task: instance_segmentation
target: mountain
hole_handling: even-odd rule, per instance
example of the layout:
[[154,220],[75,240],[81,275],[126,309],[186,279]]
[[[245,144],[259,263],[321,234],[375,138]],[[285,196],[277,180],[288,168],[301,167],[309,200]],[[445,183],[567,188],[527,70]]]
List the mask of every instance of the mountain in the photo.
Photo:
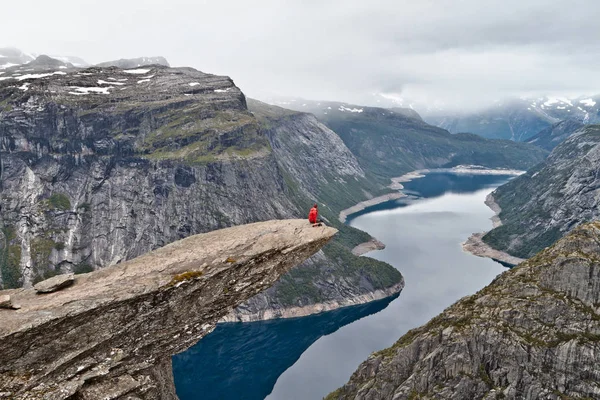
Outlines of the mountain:
[[[341,303],[396,293],[404,286],[401,273],[386,263],[350,254],[353,247],[370,239],[368,234],[340,224],[336,218],[341,208],[365,199],[369,190],[383,189],[367,181],[364,172],[340,138],[310,115],[280,109],[257,117],[248,110],[245,96],[228,77],[210,75],[188,68],[170,68],[158,65],[141,68],[95,67],[80,69],[40,57],[33,71],[21,71],[22,66],[10,67],[0,84],[0,182],[2,186],[0,270],[4,287],[27,286],[58,273],[89,271],[123,262],[189,235],[257,221],[305,216],[310,204],[320,201],[322,215],[340,227],[340,238],[306,262],[267,296],[267,302],[280,310],[302,307],[305,312],[324,301]],[[344,186],[344,182],[358,182],[344,196],[329,192]]]
[[491,246],[518,257],[527,258],[549,245],[580,224],[597,219],[600,215],[598,208],[598,201],[600,194],[600,183],[597,176],[600,163],[600,125],[591,125],[580,129],[553,150],[547,160],[527,172],[495,190],[491,195],[501,209],[499,216],[503,224],[484,235],[483,240]]
[[127,59],[122,59],[100,63],[96,65],[99,67],[116,67],[124,69],[130,69],[148,65],[160,65],[168,67],[170,66],[168,62],[165,58],[161,56],[155,57],[143,57]]
[[[15,48],[0,48],[0,70],[6,69],[12,67],[26,64],[35,60],[38,56],[31,54],[22,52],[22,51]],[[84,67],[90,65],[85,61],[79,57],[65,56],[58,56],[52,55],[51,58],[58,60],[65,64],[70,64],[76,67]]]
[[35,58],[33,55],[25,53],[15,48],[0,48],[0,70],[2,70],[10,67],[27,63],[34,60]]
[[508,101],[498,102],[492,106],[479,111],[463,113],[447,112],[442,109],[427,110],[423,112],[424,119],[429,123],[448,130],[453,133],[470,132],[487,138],[498,139],[508,139],[516,141],[526,141],[541,131],[560,121],[570,119],[586,124],[600,122],[600,96],[582,96],[577,98],[549,97],[512,99]]
[[333,113],[324,113],[319,117],[322,122],[339,135],[349,149],[357,158],[361,166],[384,180],[401,175],[408,172],[425,168],[450,167],[461,165],[480,165],[493,168],[508,168],[527,169],[542,160],[547,153],[543,150],[531,145],[515,143],[510,141],[487,140],[473,134],[451,134],[445,130],[428,124],[410,112],[379,108],[352,106],[345,106]]
[[569,119],[557,123],[541,131],[526,141],[528,143],[533,144],[546,150],[551,151],[558,145],[571,135],[572,133],[585,126],[582,122]]
[[[360,113],[364,111],[365,106],[360,106],[342,102],[328,101],[317,101],[294,98],[279,98],[275,99],[269,99],[269,103],[300,112],[307,112],[313,114],[320,119],[326,116],[330,117],[347,113]],[[414,110],[410,108],[406,108],[395,106],[385,108],[407,117],[422,120],[421,116]]]
[[369,400],[382,399],[594,399],[600,398],[600,321],[598,306],[600,302],[600,223],[594,222],[580,227],[551,247],[529,260],[497,277],[491,284],[474,295],[463,298],[423,326],[410,331],[389,348],[373,354],[359,366],[346,385],[327,396],[326,400],[341,399]]
[[377,194],[383,188],[369,179],[369,174],[362,169],[354,156],[335,133],[319,122],[314,115],[285,109],[250,99],[247,106],[257,119],[268,138],[273,152],[290,190],[290,197],[300,210],[307,210],[318,199],[321,216],[340,231],[339,237],[299,268],[293,270],[265,292],[259,294],[238,308],[227,320],[232,321],[241,320],[246,321],[284,316],[294,317],[388,297],[399,292],[405,284],[399,272],[387,264],[369,258],[352,256],[347,250],[369,240],[368,235],[338,221],[337,216],[342,209],[353,205],[360,199]]

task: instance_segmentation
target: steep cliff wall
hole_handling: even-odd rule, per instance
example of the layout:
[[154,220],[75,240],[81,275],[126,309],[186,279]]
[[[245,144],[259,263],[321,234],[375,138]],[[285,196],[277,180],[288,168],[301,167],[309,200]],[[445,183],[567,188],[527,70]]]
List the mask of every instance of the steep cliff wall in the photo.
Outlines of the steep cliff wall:
[[424,326],[410,331],[390,348],[374,354],[358,368],[345,386],[330,394],[327,399],[565,399],[600,399],[600,302],[600,223],[595,222],[578,228],[549,248],[511,270],[504,273],[475,295],[463,298]]
[[115,264],[191,234],[254,221],[289,216],[295,207],[286,196],[285,182],[271,153],[267,139],[259,132],[257,122],[246,109],[244,96],[228,78],[213,76],[189,69],[172,69],[156,66],[132,71],[115,68],[78,70],[38,71],[34,78],[15,72],[15,77],[0,82],[0,133],[2,201],[2,219],[8,256],[3,269],[10,269],[13,282],[5,282],[6,286],[27,285],[58,272],[81,271]]
[[297,265],[316,252],[337,232],[329,227],[314,228],[302,220],[284,220],[251,224],[189,237],[120,265],[77,276],[75,285],[58,292],[41,295],[30,289],[0,291],[2,295],[9,294],[22,308],[18,310],[0,310],[0,398],[13,400],[26,399],[150,399],[163,400],[176,399],[172,378],[170,356],[188,348],[214,329],[216,322],[234,307],[258,292],[268,287],[293,266]]
[[526,258],[530,257],[583,223],[596,220],[600,217],[598,205],[600,200],[600,180],[597,175],[600,164],[600,125],[589,125],[577,131],[555,149],[545,161],[527,172],[495,190],[492,196],[501,209],[499,216],[502,224],[486,234],[483,239],[488,245],[517,257]]
[[[0,283],[7,287],[27,286],[53,275],[72,271],[80,273],[120,263],[163,245],[194,234],[235,225],[275,218],[303,217],[313,201],[321,202],[323,215],[335,215],[337,201],[345,203],[363,200],[368,181],[356,160],[337,135],[310,116],[277,108],[247,109],[245,97],[229,78],[206,74],[187,68],[171,68],[155,65],[126,70],[114,67],[78,69],[47,57],[41,57],[32,65],[10,68],[0,81],[0,182],[2,189],[0,247]],[[364,301],[377,289],[399,292],[402,276],[388,264],[350,256],[351,247],[370,238],[366,233],[344,227],[346,245],[335,245],[336,251],[307,262],[305,270],[284,280],[287,284],[266,294],[260,304],[271,304],[275,307],[310,307],[326,300],[346,304]],[[359,297],[344,297],[345,292]]]

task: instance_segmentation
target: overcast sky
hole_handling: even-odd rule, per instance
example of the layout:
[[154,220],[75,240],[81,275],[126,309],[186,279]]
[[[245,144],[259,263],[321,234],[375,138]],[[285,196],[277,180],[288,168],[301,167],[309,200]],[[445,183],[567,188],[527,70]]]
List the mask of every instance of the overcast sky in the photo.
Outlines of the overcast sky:
[[132,0],[32,0],[5,2],[0,25],[0,46],[13,46],[27,52],[79,56],[91,63],[140,56],[163,55],[175,66],[191,66],[203,71],[231,76],[248,96],[261,98],[276,95],[365,103],[373,101],[372,93],[384,93],[421,100],[439,99],[466,107],[471,107],[501,98],[526,94],[591,94],[600,91],[600,1],[592,0],[244,0],[193,1]]

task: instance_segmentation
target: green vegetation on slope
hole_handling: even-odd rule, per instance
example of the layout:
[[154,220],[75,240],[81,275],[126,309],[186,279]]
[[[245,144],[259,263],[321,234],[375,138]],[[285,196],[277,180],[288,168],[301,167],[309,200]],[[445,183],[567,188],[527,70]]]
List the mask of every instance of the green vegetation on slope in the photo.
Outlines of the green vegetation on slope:
[[540,162],[546,156],[547,152],[531,145],[504,140],[488,140],[473,134],[453,134],[413,118],[408,118],[385,109],[365,108],[363,113],[340,113],[324,115],[322,119],[326,125],[340,135],[343,141],[359,160],[364,168],[385,180],[417,169],[473,164],[494,168],[505,168],[526,169]]
[[21,250],[21,246],[13,242],[16,237],[15,231],[13,227],[4,227],[2,230],[3,243],[0,243],[0,273],[2,277],[3,287],[5,289],[22,287],[23,282],[23,278],[20,267]]

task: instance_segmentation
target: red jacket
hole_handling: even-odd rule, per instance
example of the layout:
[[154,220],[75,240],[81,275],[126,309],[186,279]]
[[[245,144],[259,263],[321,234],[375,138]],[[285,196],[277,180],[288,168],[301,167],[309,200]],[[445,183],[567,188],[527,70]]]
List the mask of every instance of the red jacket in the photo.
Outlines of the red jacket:
[[314,207],[310,210],[308,218],[310,223],[314,223],[313,224],[317,222],[318,214],[318,209],[315,207]]

